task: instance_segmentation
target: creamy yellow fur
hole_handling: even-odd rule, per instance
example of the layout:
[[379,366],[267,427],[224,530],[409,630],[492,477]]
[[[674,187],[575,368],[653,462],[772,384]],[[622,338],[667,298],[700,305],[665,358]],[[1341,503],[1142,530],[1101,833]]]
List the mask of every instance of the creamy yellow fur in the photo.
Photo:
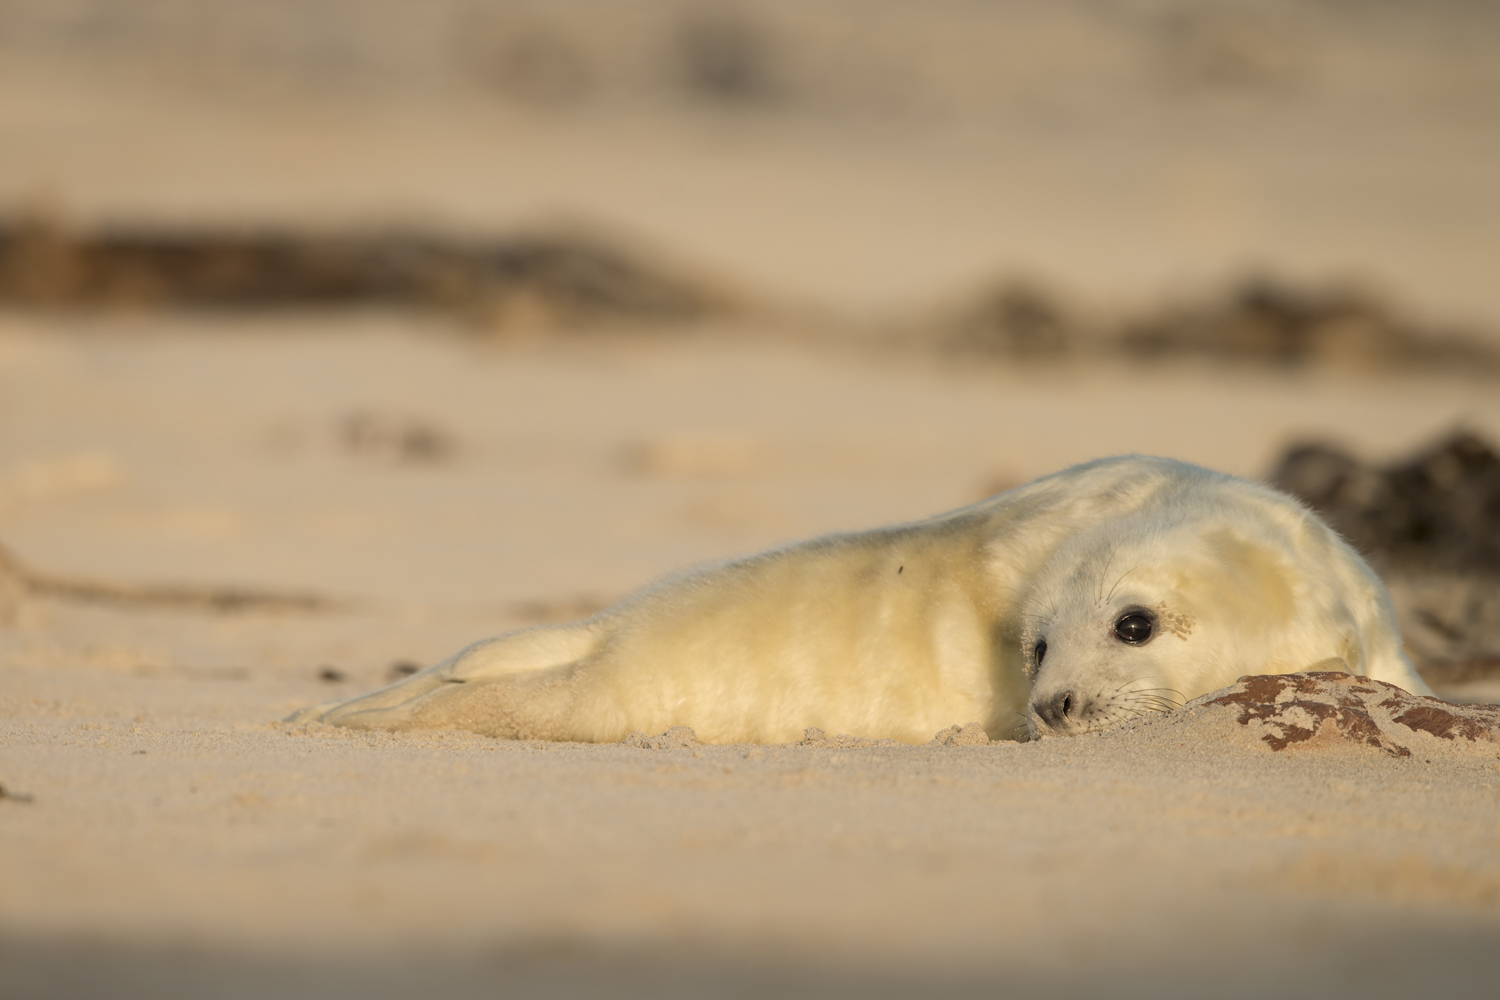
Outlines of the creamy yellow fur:
[[[1032,581],[1024,614],[1026,627],[1022,637],[1032,689],[1027,709],[1031,736],[1072,735],[1105,728],[1143,712],[1168,707],[1225,686],[1246,674],[1335,669],[1373,677],[1423,695],[1431,693],[1404,654],[1389,595],[1376,574],[1343,540],[1298,502],[1267,487],[1174,462],[1171,478],[1160,483],[1147,504],[1067,540]],[[1134,609],[1146,609],[1157,616],[1158,627],[1150,642],[1136,648],[1115,636],[1113,624]],[[1066,717],[1042,709],[1066,699],[1070,707]],[[1038,642],[1046,642],[1046,657],[1037,664]]]
[[[1184,698],[1224,685],[1245,673],[1295,670],[1336,658],[1356,671],[1425,691],[1403,655],[1385,591],[1363,561],[1296,502],[1269,489],[1167,459],[1124,457],[1078,466],[960,510],[909,525],[820,538],[664,580],[579,624],[528,629],[476,644],[433,668],[366,696],[294,715],[362,729],[461,728],[506,738],[615,741],[634,731],[660,732],[673,725],[692,726],[703,742],[778,742],[798,739],[806,726],[920,743],[948,724],[980,721],[993,737],[1017,732],[1025,723],[1032,686],[1120,677],[1125,685],[1175,688]],[[1101,641],[1098,622],[1124,596],[1154,603],[1167,630],[1142,650]],[[1057,634],[1054,652],[1038,672],[1031,652],[1044,626]],[[1103,592],[1124,573],[1107,602]]]

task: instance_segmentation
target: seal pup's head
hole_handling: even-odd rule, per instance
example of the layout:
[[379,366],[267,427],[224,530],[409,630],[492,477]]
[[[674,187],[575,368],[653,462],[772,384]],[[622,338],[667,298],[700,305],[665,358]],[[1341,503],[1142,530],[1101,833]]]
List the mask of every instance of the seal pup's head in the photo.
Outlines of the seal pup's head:
[[1382,586],[1360,557],[1299,502],[1268,488],[1184,464],[1181,478],[1130,515],[1095,526],[1060,545],[1034,579],[1024,611],[1022,655],[1031,684],[1026,723],[1032,738],[1080,734],[1104,729],[1148,712],[1171,709],[1246,675],[1316,669],[1368,673],[1371,659],[1402,656]]

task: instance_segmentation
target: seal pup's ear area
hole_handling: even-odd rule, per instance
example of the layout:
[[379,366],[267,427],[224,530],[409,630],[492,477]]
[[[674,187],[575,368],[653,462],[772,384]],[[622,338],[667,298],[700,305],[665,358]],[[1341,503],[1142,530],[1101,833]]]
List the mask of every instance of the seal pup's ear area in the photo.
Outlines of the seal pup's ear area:
[[1296,614],[1296,580],[1292,568],[1282,554],[1272,547],[1247,540],[1228,528],[1208,532],[1202,539],[1203,547],[1209,558],[1190,562],[1178,572],[1177,586],[1180,592],[1195,596],[1195,612],[1204,617],[1226,617],[1235,621],[1240,628],[1264,626],[1267,632],[1290,621]]
[[[1298,630],[1307,640],[1319,637],[1312,647],[1300,647],[1304,654],[1318,655],[1321,642],[1340,650],[1338,655],[1312,662],[1297,657],[1294,645],[1271,651],[1266,668],[1270,673],[1303,670],[1349,671],[1391,683],[1415,694],[1433,694],[1402,650],[1390,603],[1372,570],[1347,560],[1359,558],[1329,531],[1325,536],[1302,536],[1297,544],[1330,546],[1303,553],[1295,563],[1275,547],[1246,539],[1230,529],[1219,529],[1203,539],[1223,575],[1211,582],[1216,614],[1234,615],[1238,625],[1260,630],[1266,635],[1289,635],[1287,627],[1295,618],[1303,621]],[[1348,635],[1335,643],[1336,635],[1352,620],[1363,639],[1363,650]]]

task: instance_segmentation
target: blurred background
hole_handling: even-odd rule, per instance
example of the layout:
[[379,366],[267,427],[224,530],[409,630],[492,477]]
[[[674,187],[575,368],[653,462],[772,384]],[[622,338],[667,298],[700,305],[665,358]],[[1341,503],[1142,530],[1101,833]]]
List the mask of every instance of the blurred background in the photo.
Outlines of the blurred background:
[[1500,15],[1486,2],[1135,0],[868,2],[759,0],[393,3],[290,0],[261,3],[8,0],[0,9],[5,151],[0,193],[11,206],[43,205],[76,223],[411,224],[486,235],[565,220],[617,228],[765,293],[861,311],[908,307],[1007,273],[1028,273],[1103,305],[1136,304],[1265,268],[1303,280],[1357,280],[1377,284],[1453,322],[1494,322],[1500,309],[1492,273],[1497,225],[1495,161]]
[[1086,0],[483,2],[0,1],[0,534],[20,565],[112,578],[232,580],[536,619],[573,616],[675,567],[820,532],[925,516],[1097,455],[1134,451],[1171,455],[1287,485],[1325,509],[1394,578],[1414,645],[1434,671],[1495,658],[1493,587],[1465,581],[1496,572],[1500,418],[1500,10],[1485,2]]
[[[1,966],[20,969],[20,995],[57,996],[62,971],[124,996],[120,970],[197,977],[194,995],[262,995],[271,976],[225,954],[314,955],[275,974],[307,991],[427,989],[444,963],[410,964],[415,949],[460,950],[476,996],[616,941],[624,968],[650,969],[637,944],[829,959],[847,993],[907,991],[879,971],[910,962],[990,993],[999,968],[1032,969],[1040,996],[1083,980],[1151,992],[1189,954],[1223,986],[1221,966],[1319,968],[1338,988],[1408,993],[1459,948],[1475,981],[1493,983],[1494,763],[1291,762],[1099,753],[1085,766],[1055,746],[858,757],[768,747],[764,761],[593,747],[507,746],[461,735],[386,737],[284,730],[271,720],[399,678],[504,629],[584,616],[661,574],[799,538],[926,517],[1104,454],[1160,453],[1283,485],[1319,508],[1387,577],[1418,667],[1448,698],[1500,702],[1500,6],[1487,0],[359,0],[0,0],[0,683]],[[380,961],[319,964],[335,945]]]

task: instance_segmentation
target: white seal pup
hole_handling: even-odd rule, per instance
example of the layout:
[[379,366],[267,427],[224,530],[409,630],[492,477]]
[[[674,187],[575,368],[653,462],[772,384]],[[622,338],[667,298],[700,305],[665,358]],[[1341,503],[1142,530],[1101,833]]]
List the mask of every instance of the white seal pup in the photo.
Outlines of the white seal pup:
[[1302,504],[1270,488],[1169,459],[1130,456],[1083,464],[950,513],[902,526],[818,538],[660,581],[581,623],[525,629],[475,644],[431,668],[366,696],[301,711],[291,719],[374,729],[459,728],[504,738],[607,742],[683,724],[709,743],[793,741],[808,727],[921,743],[949,724],[978,721],[992,737],[1070,735],[1090,731],[1223,687],[1244,674],[1342,668],[1423,693],[1428,691],[1404,655],[1387,591],[1363,560]]

